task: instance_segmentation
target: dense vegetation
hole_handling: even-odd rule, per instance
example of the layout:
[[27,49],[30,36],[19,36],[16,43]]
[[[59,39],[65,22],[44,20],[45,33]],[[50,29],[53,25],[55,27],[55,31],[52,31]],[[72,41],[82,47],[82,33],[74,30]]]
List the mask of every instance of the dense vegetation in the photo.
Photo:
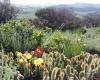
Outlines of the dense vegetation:
[[15,19],[17,15],[18,11],[18,10],[15,6],[5,3],[0,2],[0,23],[3,23],[8,21],[12,19]]
[[0,42],[4,49],[8,51],[14,51],[12,52],[19,51],[32,50],[32,49],[34,50],[37,46],[41,45],[47,50],[45,51],[52,50],[56,50],[62,53],[62,52],[66,54],[67,55],[74,55],[78,54],[82,51],[84,50],[88,51],[92,51],[93,50],[99,52],[100,50],[99,42],[100,38],[100,29],[99,27],[95,28],[85,28],[81,29],[83,28],[76,29],[72,31],[68,30],[64,32],[60,31],[61,30],[57,30],[53,31],[51,28],[41,29],[34,27],[36,26],[31,25],[30,21],[26,20],[12,20],[5,24],[2,24],[0,27]]
[[[90,16],[83,19],[81,19],[75,16],[70,10],[61,8],[59,10],[51,7],[52,8],[43,9],[39,11],[36,13],[37,17],[34,21],[25,19],[19,19],[11,20],[13,16],[8,19],[5,15],[3,20],[1,17],[1,22],[7,22],[5,23],[0,24],[0,74],[0,80],[99,80],[100,78],[100,35],[99,18],[94,16]],[[86,21],[90,21],[88,23],[88,25]]]
[[100,14],[98,13],[90,13],[84,16],[78,16],[78,14],[75,14],[73,10],[73,9],[68,8],[65,6],[66,7],[62,6],[64,7],[54,6],[52,7],[44,8],[37,11],[35,15],[37,16],[36,20],[35,18],[33,22],[37,27],[44,28],[47,26],[53,29],[53,30],[56,29],[63,30],[63,31],[68,29],[72,29],[71,30],[76,28],[85,27],[99,27],[100,25]]
[[[53,30],[48,28],[44,30],[40,29],[38,29],[34,26],[31,26],[30,22],[22,20],[12,20],[14,21],[9,21],[9,22],[0,26],[0,42],[4,49],[8,51],[14,51],[12,52],[18,51],[22,51],[35,49],[37,45],[38,46],[40,44],[44,46],[44,48],[46,48],[48,52],[49,49],[53,49],[58,50],[61,52],[62,52],[66,51],[63,49],[66,48],[66,50],[69,45],[70,50],[69,49],[69,54],[72,53],[71,51],[74,51],[71,49],[72,45],[74,50],[75,48],[76,44],[78,48],[78,50],[76,50],[76,53],[79,54],[82,48],[82,45],[78,46],[78,44],[84,44],[81,41],[83,40],[78,41],[78,38],[81,39],[81,37],[79,37],[77,33],[75,34],[68,32],[64,32],[66,33],[59,31],[51,31]],[[71,40],[74,36],[74,40],[75,41]],[[73,36],[70,36],[71,35]]]
[[38,17],[35,21],[39,26],[43,27],[48,26],[52,28],[52,29],[56,29],[65,30],[69,28],[78,27],[79,27],[78,23],[78,19],[77,18],[71,10],[67,8],[63,8],[49,7],[50,8],[42,9],[36,12],[36,16]]
[[0,70],[1,74],[0,75],[0,79],[5,80],[5,79],[8,80],[60,80],[58,79],[63,80],[99,80],[100,78],[100,59],[97,54],[93,55],[88,54],[90,53],[86,53],[82,52],[80,55],[73,57],[70,59],[63,54],[64,53],[54,52],[49,52],[49,54],[48,54],[44,52],[41,57],[38,57],[40,53],[40,51],[37,52],[35,51],[30,52],[30,54],[27,50],[26,52],[22,54],[21,52],[16,52],[17,57],[16,60],[13,60],[13,53],[8,53],[8,55],[4,55],[4,54],[2,51],[0,54]]

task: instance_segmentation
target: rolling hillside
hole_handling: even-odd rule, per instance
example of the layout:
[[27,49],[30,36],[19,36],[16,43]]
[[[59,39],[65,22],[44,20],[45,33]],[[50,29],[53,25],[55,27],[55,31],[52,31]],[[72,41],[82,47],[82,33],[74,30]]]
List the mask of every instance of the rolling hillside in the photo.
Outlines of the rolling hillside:
[[[60,7],[68,8],[72,9],[75,13],[81,16],[81,15],[85,15],[89,13],[99,13],[100,15],[100,4],[87,4],[83,3],[85,4],[81,3],[83,4],[79,3],[81,4],[77,3],[79,4],[64,5],[57,5],[53,7],[62,8]],[[21,6],[17,5],[16,5],[18,9],[19,7],[20,12],[19,10],[18,18],[31,18],[32,19],[36,17],[35,14],[36,11],[42,8],[46,8],[48,6],[35,6],[31,5],[23,6],[19,5]]]

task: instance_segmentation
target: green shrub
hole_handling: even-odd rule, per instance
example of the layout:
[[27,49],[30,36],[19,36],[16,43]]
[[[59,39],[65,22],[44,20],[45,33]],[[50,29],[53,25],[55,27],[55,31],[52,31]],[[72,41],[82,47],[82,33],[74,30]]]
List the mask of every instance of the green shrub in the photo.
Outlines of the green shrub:
[[7,23],[0,26],[0,45],[1,43],[6,50],[7,48],[9,52],[10,49],[10,51],[14,51],[14,52],[18,50],[19,51],[23,51],[28,49],[29,50],[35,47],[37,47],[35,46],[39,43],[41,43],[41,39],[43,35],[42,34],[43,31],[41,30],[35,29],[34,26],[31,26],[29,21],[27,20],[13,20],[11,21],[10,21]]
[[96,52],[100,53],[100,27],[96,27],[98,28],[91,28],[87,29],[87,33],[83,36],[85,36],[86,50],[92,52],[90,51],[95,52]]
[[70,57],[75,56],[80,54],[82,50],[83,52],[84,48],[84,41],[82,37],[77,34],[74,34],[70,32],[64,32],[56,31],[52,33],[47,35],[44,39],[44,44],[43,42],[44,47],[45,47],[51,50],[56,50],[60,52],[65,54],[66,56]]
[[64,48],[64,52],[62,53],[66,53],[64,54],[70,57],[78,55],[83,51],[84,51],[84,46],[85,48],[84,43],[84,38],[80,35],[76,33],[72,34],[74,33],[67,32],[64,34],[66,37],[66,38],[63,44],[64,45],[63,50]]
[[70,30],[74,33],[78,33],[80,35],[81,34],[85,34],[87,32],[85,28],[83,27],[79,28],[76,28],[72,30]]
[[65,55],[70,57],[73,56],[77,55],[84,49],[83,42],[81,35],[82,34],[78,35],[80,34],[73,32],[75,33],[70,32],[66,31],[68,32],[57,31],[53,31],[50,29],[44,29],[46,30],[36,28],[35,26],[31,26],[30,22],[27,20],[12,20],[5,24],[2,24],[0,27],[0,44],[2,44],[5,49],[5,51],[14,51],[12,52],[18,51],[22,51],[35,49],[39,44],[43,45],[45,49],[50,50],[56,50],[60,52],[65,54]]

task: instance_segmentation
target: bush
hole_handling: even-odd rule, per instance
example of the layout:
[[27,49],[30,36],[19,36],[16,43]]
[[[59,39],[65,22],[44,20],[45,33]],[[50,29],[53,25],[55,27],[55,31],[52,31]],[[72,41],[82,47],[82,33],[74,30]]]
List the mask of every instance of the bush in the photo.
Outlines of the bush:
[[82,35],[85,34],[87,32],[85,28],[83,27],[79,28],[76,28],[72,30],[71,29],[72,33],[76,33],[80,35],[81,33]]
[[18,11],[18,9],[16,7],[9,4],[1,3],[0,1],[0,23],[3,23],[8,21],[12,19],[15,19],[17,15]]
[[100,53],[100,27],[96,27],[98,28],[89,28],[88,27],[87,32],[84,36],[85,36],[86,50],[87,51],[95,53],[93,52],[98,53]]
[[[74,36],[74,34],[70,32],[66,32],[66,33],[60,31],[56,31],[52,32],[53,31],[48,31],[48,29],[44,30],[42,30],[38,29],[33,26],[30,26],[30,23],[28,21],[16,20],[12,20],[14,21],[9,21],[9,22],[5,24],[0,26],[0,35],[1,37],[0,42],[3,46],[5,49],[5,51],[14,51],[12,52],[18,51],[22,51],[35,49],[39,44],[43,45],[45,49],[50,50],[50,49],[52,50],[56,50],[62,53],[65,53],[67,57],[68,56],[74,56],[80,53],[83,49],[83,44],[81,40],[79,41],[78,42],[78,38],[82,38],[77,36],[79,35],[75,34]],[[77,44],[77,48],[76,46]]]
[[40,27],[40,28],[43,27],[47,26],[53,29],[59,29],[62,30],[71,29],[81,26],[77,23],[79,23],[79,18],[76,17],[74,13],[73,13],[71,9],[64,7],[58,8],[60,7],[54,6],[56,7],[50,7],[39,10],[36,12],[37,19],[35,19],[34,24]]
[[[62,53],[66,54],[66,56],[71,56],[69,57],[77,55],[82,51],[84,47],[83,46],[83,40],[81,40],[81,37],[77,37],[81,35],[76,34],[78,33],[74,34],[70,32],[53,31],[52,30],[47,28],[47,29],[44,30],[36,28],[35,26],[31,26],[31,23],[27,20],[12,20],[5,24],[2,24],[0,27],[0,44],[3,45],[3,49],[4,48],[6,52],[11,51],[15,52],[16,51],[21,51],[30,50],[34,49],[40,45],[43,45],[46,50],[47,51],[52,50],[56,50]],[[78,42],[78,38],[80,39]]]
[[80,54],[82,50],[83,52],[84,48],[84,41],[82,37],[77,34],[74,34],[70,32],[65,32],[65,33],[60,31],[56,31],[52,33],[47,35],[44,39],[44,43],[43,44],[46,49],[55,50],[59,51],[59,52],[63,53],[68,57],[70,57],[75,56]]
[[2,44],[5,49],[5,50],[10,51],[14,51],[18,50],[21,51],[25,49],[29,49],[33,47],[31,44],[35,42],[34,41],[32,37],[33,33],[33,32],[32,28],[34,27],[30,27],[30,23],[26,20],[14,20],[10,21],[7,23],[0,26],[0,44]]
[[96,27],[100,26],[100,14],[96,13],[91,13],[87,14],[87,15],[83,17],[82,21],[82,25],[88,27]]

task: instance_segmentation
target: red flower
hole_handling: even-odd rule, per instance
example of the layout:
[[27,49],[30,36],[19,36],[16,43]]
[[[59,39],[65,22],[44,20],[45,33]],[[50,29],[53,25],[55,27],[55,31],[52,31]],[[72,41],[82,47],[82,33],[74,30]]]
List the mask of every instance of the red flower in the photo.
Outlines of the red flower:
[[44,52],[44,51],[43,47],[39,46],[40,47],[37,47],[35,51],[35,55],[38,57],[42,57],[42,56]]

